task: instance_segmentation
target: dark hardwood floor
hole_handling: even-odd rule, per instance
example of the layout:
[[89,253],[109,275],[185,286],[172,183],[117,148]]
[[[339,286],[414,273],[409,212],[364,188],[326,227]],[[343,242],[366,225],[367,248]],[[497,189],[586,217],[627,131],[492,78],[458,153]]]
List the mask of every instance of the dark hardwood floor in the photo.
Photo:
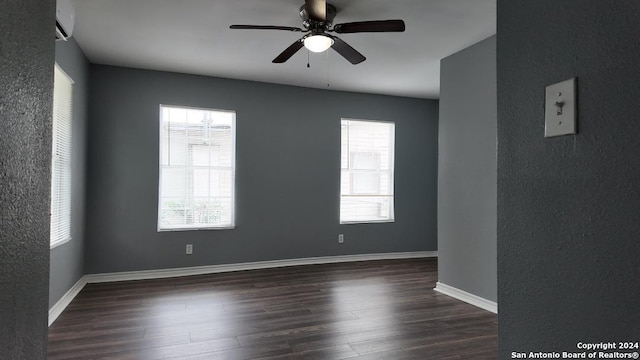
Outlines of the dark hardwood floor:
[[377,360],[428,359],[497,359],[497,319],[496,315],[433,291],[437,277],[437,259],[410,259],[302,266],[163,279],[87,285],[49,329],[49,359],[88,359],[95,360],[118,359],[186,359],[190,360],[245,359],[329,359]]

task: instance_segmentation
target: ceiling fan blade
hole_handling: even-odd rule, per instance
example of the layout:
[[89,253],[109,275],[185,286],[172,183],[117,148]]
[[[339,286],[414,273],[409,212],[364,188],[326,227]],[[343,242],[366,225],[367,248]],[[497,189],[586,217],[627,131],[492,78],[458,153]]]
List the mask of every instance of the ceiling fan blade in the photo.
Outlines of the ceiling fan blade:
[[305,0],[306,8],[307,11],[311,20],[317,21],[321,22],[326,21],[326,9],[327,5],[325,0]]
[[367,21],[338,24],[333,27],[333,31],[340,34],[349,33],[374,32],[405,32],[405,24],[403,20],[379,20],[377,21]]
[[259,30],[281,30],[297,32],[303,32],[304,30],[299,28],[293,27],[280,26],[264,25],[232,25],[231,24],[230,29],[236,29]]
[[304,46],[302,39],[299,39],[291,45],[275,58],[272,62],[275,63],[284,63],[290,58]]
[[334,36],[330,36],[334,41],[332,48],[347,60],[354,65],[358,64],[366,60],[366,57],[365,57],[355,49],[339,38]]

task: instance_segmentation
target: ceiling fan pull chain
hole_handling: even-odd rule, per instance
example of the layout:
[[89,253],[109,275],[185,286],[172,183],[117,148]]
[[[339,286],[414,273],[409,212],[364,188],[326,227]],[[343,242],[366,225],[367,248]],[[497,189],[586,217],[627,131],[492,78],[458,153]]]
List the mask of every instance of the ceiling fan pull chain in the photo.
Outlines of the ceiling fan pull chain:
[[327,88],[330,88],[330,70],[329,55],[329,51],[326,51],[326,78]]
[[307,50],[308,55],[308,59],[307,68],[310,68],[310,52],[311,51]]

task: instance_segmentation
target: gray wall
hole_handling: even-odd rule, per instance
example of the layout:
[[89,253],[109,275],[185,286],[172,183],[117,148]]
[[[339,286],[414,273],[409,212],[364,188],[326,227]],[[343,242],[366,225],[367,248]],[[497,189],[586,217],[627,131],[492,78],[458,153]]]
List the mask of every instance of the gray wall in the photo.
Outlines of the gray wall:
[[53,88],[55,1],[29,0],[3,1],[0,13],[0,97],[0,204],[0,311],[0,359],[23,360],[46,359],[47,335],[47,309],[49,266],[49,213],[52,100]]
[[[436,250],[437,117],[437,101],[336,92],[187,75],[91,65],[87,211],[86,273],[97,273],[351,254]],[[157,233],[159,104],[164,104],[235,110],[237,114],[237,215],[235,230],[171,232]],[[391,224],[339,225],[340,117],[396,121],[396,222]],[[194,243],[194,255],[184,255],[185,243]],[[345,233],[345,244],[337,244],[338,233]]]
[[[640,2],[628,0],[542,0],[530,1],[498,0],[498,196],[499,342],[501,359],[509,358],[510,351],[573,351],[578,341],[638,341],[640,337],[640,268],[639,264],[640,244],[640,81],[638,62],[640,56]],[[544,86],[578,76],[579,135],[544,139]]]
[[497,144],[496,38],[493,36],[442,60],[441,70],[438,179],[438,218],[439,282],[465,291],[492,301],[497,301]]
[[72,240],[51,250],[50,259],[49,307],[53,306],[84,274],[83,270],[84,248],[85,216],[86,130],[87,118],[89,65],[83,53],[74,40],[70,38],[67,42],[61,41],[56,42],[55,51],[56,62],[74,80],[73,109],[72,118],[73,123],[72,134],[72,217],[71,232]]

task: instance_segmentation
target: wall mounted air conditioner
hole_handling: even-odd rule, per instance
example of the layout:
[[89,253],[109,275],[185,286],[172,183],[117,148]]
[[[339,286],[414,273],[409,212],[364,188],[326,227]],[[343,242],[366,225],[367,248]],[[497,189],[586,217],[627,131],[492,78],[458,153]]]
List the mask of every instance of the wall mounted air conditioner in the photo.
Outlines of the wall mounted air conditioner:
[[74,26],[75,20],[75,11],[70,1],[71,0],[57,0],[56,13],[56,41],[61,40],[66,41],[72,34]]

